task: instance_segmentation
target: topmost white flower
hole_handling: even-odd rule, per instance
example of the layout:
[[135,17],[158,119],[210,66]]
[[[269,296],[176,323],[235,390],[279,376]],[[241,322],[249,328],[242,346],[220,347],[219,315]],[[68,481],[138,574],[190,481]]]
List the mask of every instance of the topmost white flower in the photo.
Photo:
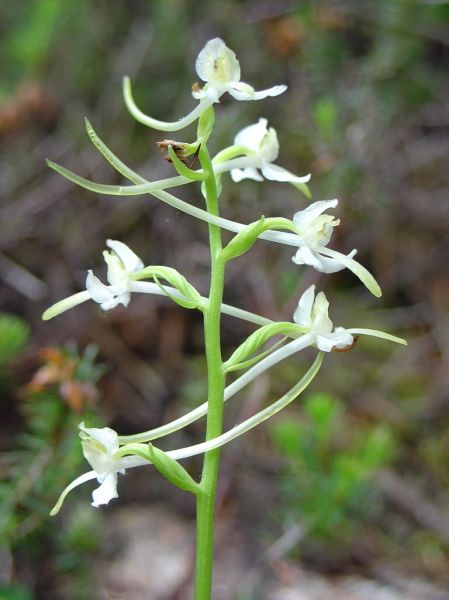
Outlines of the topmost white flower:
[[227,92],[238,100],[258,100],[270,96],[276,96],[282,93],[287,89],[287,85],[277,85],[263,91],[255,91],[253,87],[246,83],[240,81],[240,65],[234,52],[228,48],[221,38],[216,38],[209,41],[200,52],[196,61],[196,71],[200,79],[206,83],[202,90],[198,84],[193,86],[192,94],[194,98],[200,100],[199,104],[189,113],[179,120],[172,122],[162,121],[145,114],[137,107],[132,94],[130,78],[125,77],[123,81],[123,92],[126,105],[133,117],[139,122],[149,127],[163,131],[177,131],[196,121],[208,107],[217,102],[222,95]]
[[216,38],[208,41],[197,57],[195,68],[198,75],[206,84],[203,89],[194,89],[192,94],[195,99],[207,98],[213,102],[218,102],[221,95],[227,92],[238,100],[258,100],[270,96],[276,96],[282,93],[287,89],[287,85],[278,85],[262,91],[255,91],[253,87],[246,83],[240,81],[241,74],[239,62],[234,52],[228,48],[222,39]]

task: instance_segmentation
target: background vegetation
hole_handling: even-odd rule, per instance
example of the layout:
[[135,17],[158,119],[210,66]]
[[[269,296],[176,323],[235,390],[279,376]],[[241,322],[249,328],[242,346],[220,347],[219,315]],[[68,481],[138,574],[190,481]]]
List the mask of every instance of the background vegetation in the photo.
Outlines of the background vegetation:
[[[190,524],[194,507],[152,473],[131,473],[120,484],[121,499],[103,512],[89,509],[87,485],[69,501],[56,521],[46,515],[62,487],[84,468],[77,438],[77,422],[86,419],[129,433],[155,426],[204,399],[200,316],[150,297],[133,297],[130,308],[104,314],[89,303],[47,324],[39,316],[50,303],[83,288],[86,267],[102,268],[101,253],[106,238],[121,239],[151,264],[168,264],[188,275],[200,290],[207,291],[207,228],[149,197],[102,198],[77,188],[45,167],[47,157],[99,182],[119,181],[90,145],[81,122],[85,114],[115,152],[144,176],[155,179],[171,172],[154,145],[161,135],[134,123],[121,103],[121,77],[131,75],[139,104],[149,114],[172,120],[193,107],[194,58],[208,39],[220,35],[239,57],[245,80],[260,88],[288,82],[288,94],[262,103],[236,103],[223,98],[218,110],[216,148],[229,144],[236,130],[266,115],[281,139],[281,164],[299,174],[311,171],[314,200],[339,196],[342,222],[334,246],[340,250],[359,249],[360,260],[375,273],[385,294],[378,303],[346,272],[323,278],[310,269],[300,271],[290,263],[290,250],[263,243],[231,265],[225,300],[270,317],[290,318],[302,289],[315,282],[329,294],[335,323],[381,328],[409,338],[408,350],[364,338],[351,353],[330,356],[310,395],[270,425],[231,445],[224,453],[220,507],[219,556],[233,547],[232,530],[241,532],[246,563],[257,575],[231,590],[230,598],[261,598],[260,584],[284,561],[339,575],[356,571],[385,581],[393,572],[435,582],[449,594],[448,562],[449,400],[445,383],[449,357],[447,256],[449,119],[447,89],[449,6],[444,0],[236,1],[132,0],[59,2],[55,0],[3,3],[0,9],[0,144],[0,277],[2,284],[0,327],[0,598],[7,600],[92,598],[97,564],[112,561],[122,548],[110,538],[122,506],[151,507],[162,504]],[[276,183],[243,182],[237,186],[225,183],[222,213],[247,223],[262,214],[290,216],[305,204],[297,193]],[[295,381],[304,366],[297,357],[253,387],[228,409],[229,424],[240,419]],[[225,320],[223,334],[228,351],[241,339],[241,325]],[[203,436],[201,423],[167,443],[171,446],[193,442]],[[277,538],[287,541],[271,563],[264,551]],[[188,571],[170,598],[180,598],[189,581]],[[200,202],[193,187],[179,192],[189,201]]]

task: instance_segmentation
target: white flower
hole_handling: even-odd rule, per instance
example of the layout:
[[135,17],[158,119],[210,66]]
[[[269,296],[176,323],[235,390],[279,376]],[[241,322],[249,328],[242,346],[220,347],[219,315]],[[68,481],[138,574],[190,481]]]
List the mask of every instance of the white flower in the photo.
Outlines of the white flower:
[[[234,140],[234,145],[246,147],[253,152],[250,156],[241,160],[249,165],[242,168],[235,168],[231,170],[231,176],[234,181],[238,182],[246,178],[252,179],[258,181],[264,181],[258,170],[259,169],[264,177],[269,180],[294,183],[304,183],[310,180],[310,174],[300,177],[296,176],[285,169],[276,165],[272,164],[279,155],[279,144],[277,134],[274,128],[267,128],[267,119],[261,118],[257,123],[246,127],[237,134]],[[238,159],[234,162],[238,163]]]
[[102,310],[109,310],[120,304],[127,306],[130,300],[130,274],[140,270],[144,267],[143,263],[135,253],[122,242],[113,240],[107,240],[106,244],[113,252],[104,251],[103,256],[108,267],[107,276],[109,286],[105,285],[89,270],[86,280],[86,287],[91,299],[100,304]]
[[227,92],[238,100],[258,100],[270,96],[276,96],[282,93],[288,88],[284,85],[278,85],[262,91],[255,91],[253,87],[240,81],[240,66],[235,54],[219,37],[208,41],[197,57],[195,68],[198,75],[206,84],[203,89],[194,90],[192,94],[195,99],[207,98],[212,102],[218,102],[221,95]]
[[338,327],[333,330],[333,324],[328,315],[328,310],[329,304],[324,292],[319,292],[315,299],[315,285],[311,285],[302,295],[295,311],[293,319],[295,323],[305,328],[307,332],[313,334],[315,338],[315,345],[322,351],[329,352],[334,348],[342,349],[350,346],[353,342],[353,336],[344,328]]
[[320,201],[313,203],[303,210],[296,213],[293,218],[293,222],[298,229],[299,243],[299,247],[295,255],[292,259],[296,264],[304,264],[312,266],[317,270],[324,273],[331,273],[339,271],[347,267],[351,263],[357,263],[351,259],[356,254],[356,250],[352,250],[348,255],[343,255],[337,252],[327,249],[326,247],[331,238],[334,227],[339,225],[340,219],[335,219],[332,215],[322,214],[329,208],[335,208],[338,204],[338,199],[326,201]]
[[125,470],[120,465],[120,459],[114,458],[115,453],[119,450],[119,444],[117,432],[109,428],[86,428],[82,422],[80,425],[83,453],[86,459],[92,467],[95,473],[100,486],[92,492],[92,497],[93,501],[92,506],[97,507],[104,504],[108,504],[111,499],[118,497],[117,488],[117,473],[125,474]]
[[107,428],[86,428],[82,422],[79,426],[81,430],[80,434],[83,453],[93,470],[86,472],[75,479],[64,489],[50,513],[53,517],[58,513],[66,497],[72,490],[88,481],[96,479],[101,484],[92,492],[92,506],[98,507],[109,503],[111,499],[118,497],[117,488],[117,473],[124,474],[126,469],[149,464],[147,460],[131,453],[124,453],[120,447],[118,434],[113,429]]

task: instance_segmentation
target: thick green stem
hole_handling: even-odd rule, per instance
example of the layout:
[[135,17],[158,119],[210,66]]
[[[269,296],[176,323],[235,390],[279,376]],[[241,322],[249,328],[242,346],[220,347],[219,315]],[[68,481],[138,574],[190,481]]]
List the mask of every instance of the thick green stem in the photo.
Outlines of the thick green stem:
[[[219,436],[222,432],[224,393],[224,378],[222,366],[220,333],[221,319],[221,308],[223,293],[225,264],[220,255],[222,247],[220,227],[210,224],[209,233],[211,260],[211,279],[208,305],[204,312],[205,344],[208,374],[208,409],[206,441]],[[220,460],[220,448],[205,454],[202,476],[200,485],[201,490],[197,497],[197,528],[195,590],[195,600],[210,600],[212,584],[215,502]],[[200,161],[207,176],[205,183],[207,209],[209,213],[218,216],[218,202],[215,176],[206,146],[200,149]]]

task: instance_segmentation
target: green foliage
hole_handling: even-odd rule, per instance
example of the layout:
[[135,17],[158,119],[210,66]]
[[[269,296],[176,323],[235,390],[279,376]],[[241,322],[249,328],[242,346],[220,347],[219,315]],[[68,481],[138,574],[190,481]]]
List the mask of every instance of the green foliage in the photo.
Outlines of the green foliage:
[[335,103],[332,98],[327,97],[323,97],[315,104],[313,116],[319,133],[323,139],[330,139],[336,134],[337,112],[337,108]]
[[[82,455],[78,438],[72,434],[80,421],[89,417],[89,402],[95,398],[95,384],[105,371],[105,366],[96,362],[97,348],[89,345],[82,354],[74,342],[63,347],[43,349],[42,354],[44,362],[27,386],[10,376],[8,382],[8,394],[14,401],[14,410],[19,410],[23,425],[7,443],[11,450],[0,455],[2,478],[0,485],[0,551],[3,547],[8,552],[25,551],[31,555],[44,543],[56,548],[58,556],[54,566],[56,572],[63,574],[70,582],[70,589],[63,595],[70,600],[80,600],[89,596],[89,556],[96,550],[99,537],[98,514],[86,507],[73,512],[63,530],[47,528],[49,509],[74,472],[80,470]],[[13,357],[18,359],[25,346],[28,335],[28,326],[21,319],[3,314],[0,319],[1,340],[0,345],[3,364]],[[27,588],[16,585],[0,587],[0,600],[32,600],[33,596]]]
[[98,552],[101,538],[102,512],[92,510],[90,506],[83,502],[75,507],[69,514],[64,524],[64,528],[55,533],[55,542],[56,549],[55,568],[58,574],[63,576],[64,586],[63,596],[69,600],[84,600],[92,595],[92,583],[91,578],[92,560]]
[[373,491],[372,477],[377,469],[387,464],[392,459],[393,443],[390,432],[384,427],[360,427],[354,428],[342,404],[331,396],[323,394],[316,394],[308,397],[304,407],[304,420],[299,422],[283,419],[277,422],[272,430],[272,436],[280,452],[287,459],[287,466],[283,475],[284,491],[284,500],[291,515],[303,522],[311,536],[339,542],[351,536],[354,524],[363,517],[363,512],[370,509],[369,498]]
[[18,317],[13,315],[2,313],[0,316],[0,368],[5,366],[19,355],[23,350],[29,338],[30,332],[29,327],[25,321]]
[[19,585],[0,585],[0,600],[33,600],[33,596],[29,589],[23,586]]
[[10,46],[11,54],[22,68],[28,68],[33,70],[41,66],[46,59],[52,46],[53,38],[57,23],[64,9],[64,3],[55,2],[54,0],[35,0],[30,3],[19,28],[14,31],[10,39]]

